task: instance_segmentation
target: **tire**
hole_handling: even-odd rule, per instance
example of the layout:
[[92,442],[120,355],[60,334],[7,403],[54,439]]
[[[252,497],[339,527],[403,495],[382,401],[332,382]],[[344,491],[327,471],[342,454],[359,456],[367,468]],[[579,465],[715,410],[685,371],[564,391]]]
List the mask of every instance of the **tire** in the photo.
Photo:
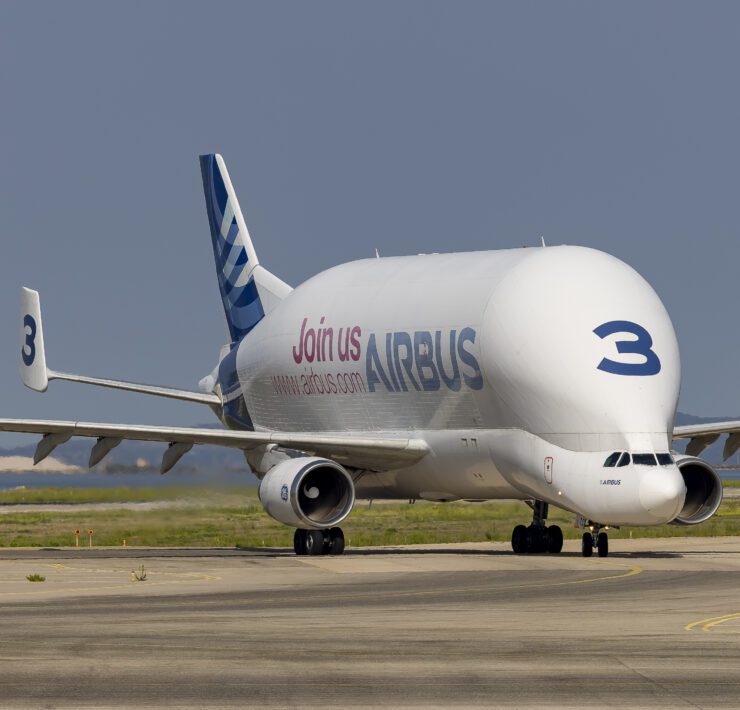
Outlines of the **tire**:
[[598,557],[608,557],[608,537],[607,533],[602,532],[598,534],[597,541]]
[[296,529],[294,533],[294,538],[293,542],[295,554],[298,555],[307,555],[306,544],[306,530],[300,529]]
[[593,553],[593,535],[589,532],[585,532],[582,537],[582,557],[591,557]]
[[532,553],[539,553],[544,552],[546,548],[545,531],[543,527],[535,527],[534,525],[530,525],[527,529],[527,552]]
[[329,554],[334,555],[339,555],[343,554],[345,547],[345,540],[343,532],[340,527],[334,527],[329,530],[330,545]]
[[561,552],[563,545],[563,534],[561,529],[558,525],[548,527],[547,532],[547,551],[550,553],[556,554]]
[[324,532],[321,530],[306,530],[305,546],[306,552],[307,555],[316,556],[324,554]]
[[513,531],[511,540],[513,552],[516,554],[523,554],[528,552],[528,533],[527,528],[523,525],[517,525]]

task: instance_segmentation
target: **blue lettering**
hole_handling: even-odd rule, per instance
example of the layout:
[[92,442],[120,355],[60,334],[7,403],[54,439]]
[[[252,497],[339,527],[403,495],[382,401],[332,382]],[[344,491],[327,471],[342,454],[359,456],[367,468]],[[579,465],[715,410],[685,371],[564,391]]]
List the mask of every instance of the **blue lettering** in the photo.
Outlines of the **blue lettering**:
[[[440,389],[440,380],[435,366],[433,360],[433,343],[431,333],[427,331],[416,331],[414,335],[414,357],[417,371],[423,391],[436,391]],[[429,374],[425,374],[425,370],[429,370]]]
[[21,350],[22,360],[26,366],[30,366],[34,361],[36,353],[35,340],[37,329],[35,320],[30,314],[25,314],[23,322],[25,331],[26,327],[30,331],[25,333],[25,343]]
[[373,332],[368,339],[366,358],[366,373],[369,392],[375,392],[375,385],[381,383],[390,391],[394,391],[380,362],[377,350],[375,338],[375,334]]
[[469,327],[465,327],[460,332],[457,347],[460,360],[473,371],[473,375],[469,375],[463,372],[463,380],[468,387],[474,390],[480,390],[483,386],[483,380],[479,364],[475,356],[464,348],[465,342],[475,343],[476,331]]
[[661,369],[660,359],[652,349],[653,341],[651,336],[647,330],[634,322],[616,320],[599,325],[593,332],[601,339],[617,333],[626,333],[638,336],[636,340],[620,340],[615,342],[618,354],[637,354],[644,357],[645,361],[641,363],[626,363],[604,358],[600,362],[597,369],[613,374],[631,376],[649,376],[657,374]]
[[398,382],[394,373],[394,369],[392,365],[392,353],[391,348],[392,334],[387,332],[386,337],[386,361],[388,365],[388,371],[393,386],[392,391],[400,392],[400,388]]
[[[449,331],[398,331],[385,334],[385,361],[381,360],[378,350],[375,332],[369,334],[366,350],[366,374],[368,391],[375,392],[377,386],[382,384],[388,392],[428,391],[439,391],[443,386],[454,392],[460,391],[463,385],[474,390],[481,390],[484,384],[482,372],[473,348],[466,344],[475,345],[477,334],[473,328],[467,326],[459,331],[453,329]],[[443,346],[443,340],[448,338],[449,342]],[[446,354],[449,346],[449,362]]]
[[[403,391],[408,391],[401,368],[403,366],[411,383],[416,390],[421,390],[413,375],[413,352],[411,338],[407,332],[399,331],[393,334],[393,344],[395,368],[401,387]],[[399,351],[402,345],[405,349],[405,353],[402,358]]]
[[435,334],[435,345],[437,368],[440,377],[447,387],[454,391],[459,391],[461,387],[461,379],[457,361],[456,348],[456,330],[452,329],[449,334],[449,349],[453,374],[450,378],[445,371],[444,360],[441,342],[442,332],[438,330]]

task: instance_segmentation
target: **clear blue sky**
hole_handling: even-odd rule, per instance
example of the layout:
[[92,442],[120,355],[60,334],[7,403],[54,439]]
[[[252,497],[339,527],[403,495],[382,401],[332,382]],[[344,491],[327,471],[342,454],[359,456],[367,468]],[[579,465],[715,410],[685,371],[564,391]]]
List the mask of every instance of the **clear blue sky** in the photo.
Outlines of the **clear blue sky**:
[[675,322],[683,358],[682,410],[701,415],[740,415],[738,297],[740,206],[740,91],[740,4],[728,2],[495,2],[49,3],[7,1],[0,4],[0,392],[0,415],[182,424],[212,420],[207,408],[55,382],[45,396],[23,389],[17,376],[19,288],[25,284],[41,290],[49,364],[59,369],[191,388],[214,365],[225,334],[196,159],[199,153],[217,151],[225,155],[261,261],[294,286],[323,268],[380,250],[382,255],[534,245],[543,233],[549,244],[583,244],[609,251],[636,267],[659,292]]

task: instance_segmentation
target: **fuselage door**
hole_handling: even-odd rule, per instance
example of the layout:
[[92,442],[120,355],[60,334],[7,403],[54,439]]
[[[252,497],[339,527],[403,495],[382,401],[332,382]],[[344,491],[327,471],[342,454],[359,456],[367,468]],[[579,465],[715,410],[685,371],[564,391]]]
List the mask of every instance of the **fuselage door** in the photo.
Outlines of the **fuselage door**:
[[554,465],[553,457],[547,456],[544,460],[544,477],[547,484],[552,484],[553,476],[553,463]]

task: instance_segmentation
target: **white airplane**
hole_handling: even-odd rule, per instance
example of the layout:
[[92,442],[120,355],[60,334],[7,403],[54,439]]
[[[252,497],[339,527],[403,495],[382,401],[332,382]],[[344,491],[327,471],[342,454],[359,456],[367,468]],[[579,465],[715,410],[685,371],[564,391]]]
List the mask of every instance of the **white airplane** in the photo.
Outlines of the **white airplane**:
[[[43,434],[34,458],[37,463],[72,436],[96,437],[89,461],[92,467],[124,439],[167,442],[160,470],[167,472],[193,445],[208,444],[241,449],[260,480],[259,496],[268,515],[293,528],[296,554],[342,554],[345,540],[339,524],[351,513],[356,497],[439,501],[507,499],[526,500],[534,510],[531,524],[513,529],[513,552],[561,552],[564,537],[559,526],[546,526],[550,504],[574,513],[583,530],[582,555],[608,555],[607,528],[632,525],[697,524],[713,516],[722,501],[722,483],[716,472],[697,455],[724,433],[726,459],[740,447],[740,421],[673,428],[680,383],[679,351],[672,323],[656,293],[636,271],[608,254],[582,247],[566,246],[364,259],[333,267],[293,289],[260,265],[221,155],[204,155],[200,161],[215,260],[229,336],[214,370],[201,380],[195,392],[62,373],[47,369],[38,292],[23,289],[20,374],[27,387],[44,392],[50,379],[62,379],[207,404],[227,429],[193,428],[13,419],[0,419],[0,430]],[[686,456],[670,452],[674,438],[690,438]]]

